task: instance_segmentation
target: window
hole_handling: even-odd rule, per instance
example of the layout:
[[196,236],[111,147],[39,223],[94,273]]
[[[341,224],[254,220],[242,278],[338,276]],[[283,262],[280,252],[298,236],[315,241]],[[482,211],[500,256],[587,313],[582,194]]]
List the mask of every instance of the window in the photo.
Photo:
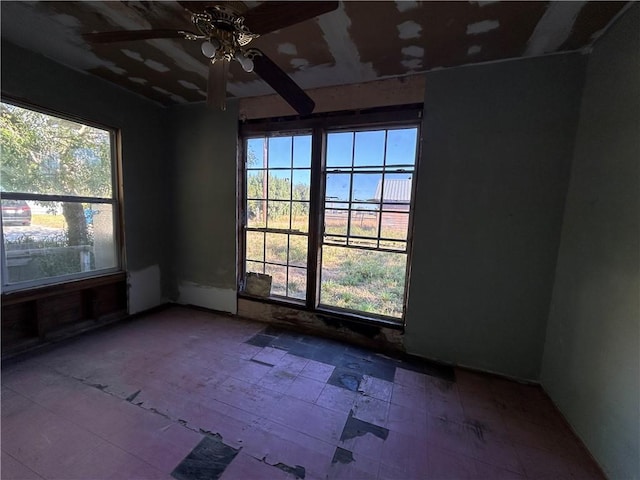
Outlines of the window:
[[246,229],[246,271],[270,275],[272,279],[272,294],[293,299],[306,300],[307,256],[310,194],[311,150],[311,135],[296,135],[292,136],[251,138],[247,140],[246,151],[247,224]]
[[3,289],[8,290],[73,279],[115,270],[120,267],[117,237],[117,205],[115,191],[114,132],[7,103],[0,103],[0,129],[1,163],[0,192],[2,208],[2,250]]
[[408,278],[413,197],[420,132],[418,108],[405,113],[402,120],[383,121],[378,114],[375,122],[350,127],[343,117],[326,118],[293,130],[270,130],[266,124],[243,126],[244,163],[244,203],[241,207],[242,238],[240,274],[241,292],[247,293],[246,282],[254,274],[266,274],[271,281],[270,300],[303,304],[311,310],[327,311],[401,323],[403,319]]

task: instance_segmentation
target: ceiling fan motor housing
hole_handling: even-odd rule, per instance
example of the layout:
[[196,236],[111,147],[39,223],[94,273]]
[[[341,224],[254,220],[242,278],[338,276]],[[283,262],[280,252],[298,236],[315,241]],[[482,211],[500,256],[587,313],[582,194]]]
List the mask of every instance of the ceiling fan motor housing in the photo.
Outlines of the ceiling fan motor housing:
[[204,13],[192,13],[192,22],[198,29],[210,42],[220,44],[212,61],[220,60],[224,59],[230,61],[235,58],[238,53],[242,54],[242,48],[260,35],[251,33],[244,23],[244,17],[240,16],[234,9],[224,5],[216,5],[211,7],[207,7]]

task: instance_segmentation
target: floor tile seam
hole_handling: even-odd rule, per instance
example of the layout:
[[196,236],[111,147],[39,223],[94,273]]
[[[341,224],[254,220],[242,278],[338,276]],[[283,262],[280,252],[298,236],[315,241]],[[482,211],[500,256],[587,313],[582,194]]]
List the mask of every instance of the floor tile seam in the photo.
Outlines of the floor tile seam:
[[[318,437],[310,434],[310,433],[300,430],[298,428],[288,424],[286,424],[276,419],[265,417],[259,417],[276,424],[282,427],[288,428],[297,432],[301,434],[306,435],[317,441],[334,446],[339,446],[340,439],[328,441],[327,439]],[[310,404],[322,408],[326,408],[315,404]],[[336,412],[332,410],[332,412],[337,413],[343,413],[341,412]],[[341,428],[344,429],[344,426]],[[345,422],[346,425],[346,419]]]
[[4,449],[2,449],[2,453],[10,457],[16,462],[34,474],[38,477],[39,477],[43,479],[47,478],[43,476],[38,473],[38,472],[34,470],[29,466],[24,463],[15,457],[15,456],[8,452]]
[[[132,457],[148,466],[149,466],[156,470],[161,471],[160,466],[151,463],[145,459],[133,452],[125,450],[125,449],[113,442],[107,438],[98,435],[104,442],[115,448],[121,452],[126,456]],[[94,452],[98,451],[103,445],[96,445],[83,455],[83,458],[89,455]]]
[[[49,406],[40,402],[42,401],[35,400],[17,392],[20,395],[32,402],[39,407],[47,411],[47,413],[59,418],[72,424],[77,427],[102,439],[105,440],[100,434],[75,421],[71,416],[68,416],[54,410]],[[102,390],[103,392],[120,400],[120,402],[124,400],[116,396]]]
[[[279,422],[275,420],[267,419],[268,421],[278,425],[278,426],[287,428],[295,431],[296,433],[308,436],[311,439],[316,442],[319,442],[325,445],[334,449],[339,446],[337,443],[333,443],[328,441],[311,435],[305,432],[302,432],[288,425]],[[286,438],[274,432],[270,432],[258,424],[253,427],[258,429],[262,432],[272,436],[276,437],[280,440],[292,443],[300,447],[318,454],[324,455],[324,454],[297,441],[289,438]]]
[[[85,426],[77,421],[71,415],[63,415],[50,409],[47,406],[34,402],[46,410],[53,415],[69,423],[94,436],[98,439],[107,443],[130,455],[132,455],[142,461],[148,462],[134,454],[123,449],[108,438],[108,437],[101,433]],[[142,407],[142,404],[134,404],[130,402],[126,402],[132,404],[133,406],[141,408],[143,410],[165,418],[171,421],[174,425],[177,424],[189,429],[197,433],[202,433],[202,432],[193,430],[179,420],[176,420],[155,410]],[[97,445],[89,449],[90,452],[100,447],[100,445]],[[121,401],[127,401],[117,397]],[[158,468],[156,466],[149,464],[155,468]]]

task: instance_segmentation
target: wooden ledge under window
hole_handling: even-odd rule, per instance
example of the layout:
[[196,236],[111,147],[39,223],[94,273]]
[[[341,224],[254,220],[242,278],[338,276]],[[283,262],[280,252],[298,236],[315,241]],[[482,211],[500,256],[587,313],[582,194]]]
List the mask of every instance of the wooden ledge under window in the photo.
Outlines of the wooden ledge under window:
[[126,272],[117,272],[108,274],[58,283],[34,287],[25,289],[2,293],[1,298],[2,307],[14,304],[62,294],[116,283],[126,281]]

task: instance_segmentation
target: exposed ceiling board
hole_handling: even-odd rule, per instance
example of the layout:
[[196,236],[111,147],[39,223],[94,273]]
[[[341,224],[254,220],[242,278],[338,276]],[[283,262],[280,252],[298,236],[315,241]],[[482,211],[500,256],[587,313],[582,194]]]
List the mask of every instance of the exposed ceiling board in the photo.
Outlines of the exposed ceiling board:
[[[550,2],[506,2],[484,1],[454,2],[423,2],[403,0],[399,1],[342,1],[336,10],[289,27],[263,35],[250,43],[260,49],[305,89],[353,84],[423,72],[432,69],[522,57],[528,54],[527,45],[537,32],[543,32],[548,41],[542,42],[538,37],[538,51],[545,53],[576,50],[590,46],[628,2],[578,2],[569,14],[554,17]],[[143,40],[91,46],[81,38],[84,33],[107,31],[156,28],[194,30],[189,13],[176,1],[155,2],[141,1],[23,2],[0,1],[2,38],[76,69],[94,74],[165,105],[189,102],[202,102],[205,98],[207,67],[198,42],[176,39]],[[228,95],[243,97],[273,94],[273,90],[255,74],[245,73],[237,62],[232,62],[229,73]],[[246,2],[248,9],[264,2]]]

